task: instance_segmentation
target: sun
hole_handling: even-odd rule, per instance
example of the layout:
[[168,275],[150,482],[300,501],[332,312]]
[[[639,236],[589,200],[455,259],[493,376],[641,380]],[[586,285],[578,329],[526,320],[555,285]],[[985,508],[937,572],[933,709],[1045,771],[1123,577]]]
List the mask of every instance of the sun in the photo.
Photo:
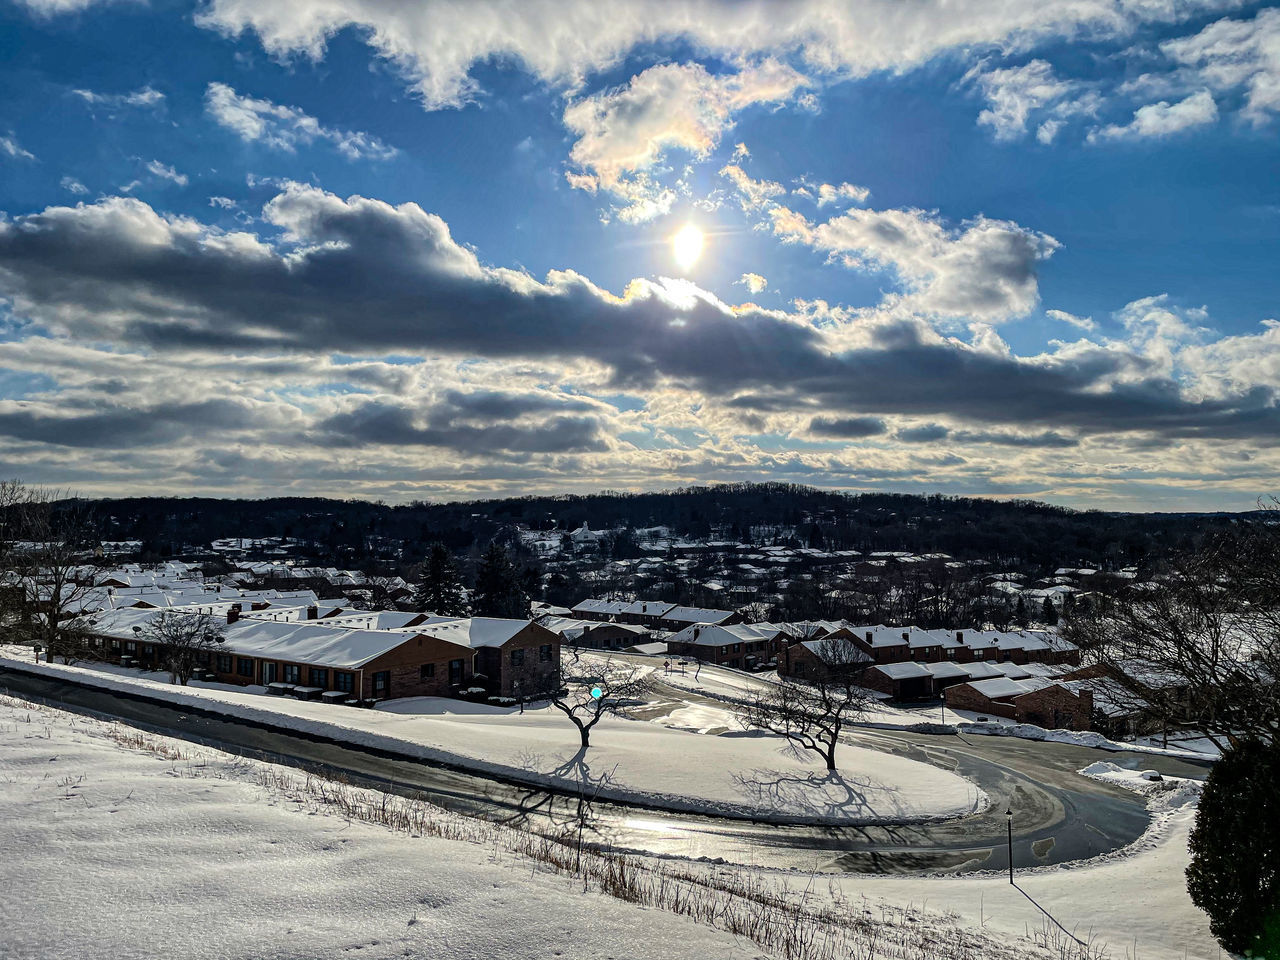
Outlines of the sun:
[[704,233],[692,223],[685,225],[671,237],[673,256],[680,268],[686,272],[693,267],[702,255],[705,243]]

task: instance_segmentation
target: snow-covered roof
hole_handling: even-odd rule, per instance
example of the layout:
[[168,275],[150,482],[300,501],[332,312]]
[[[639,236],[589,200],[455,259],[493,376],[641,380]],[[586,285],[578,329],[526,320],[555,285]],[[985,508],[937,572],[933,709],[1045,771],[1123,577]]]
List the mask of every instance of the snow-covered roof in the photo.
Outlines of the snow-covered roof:
[[897,680],[927,677],[933,676],[930,670],[923,664],[908,661],[899,663],[878,664],[870,668],[877,671],[890,679]]
[[952,661],[945,661],[933,663],[924,664],[925,669],[934,677],[946,679],[958,677],[972,678],[972,673],[967,669],[968,665],[956,663]]
[[1056,684],[1052,681],[1042,678],[1033,678],[1018,680],[1006,678],[995,678],[987,680],[971,681],[969,685],[976,691],[991,699],[1003,699],[1015,697],[1034,692]]
[[771,625],[750,625],[742,624],[726,626],[698,623],[686,627],[670,637],[668,642],[677,643],[690,643],[702,646],[718,646],[746,642],[756,642],[776,636],[777,631],[770,629]]
[[449,619],[421,624],[407,629],[414,635],[430,636],[471,648],[488,647],[500,647],[526,628],[536,623],[532,620],[523,620],[474,617]]
[[733,611],[715,609],[675,606],[663,613],[662,618],[672,622],[694,624],[718,624],[733,616]]

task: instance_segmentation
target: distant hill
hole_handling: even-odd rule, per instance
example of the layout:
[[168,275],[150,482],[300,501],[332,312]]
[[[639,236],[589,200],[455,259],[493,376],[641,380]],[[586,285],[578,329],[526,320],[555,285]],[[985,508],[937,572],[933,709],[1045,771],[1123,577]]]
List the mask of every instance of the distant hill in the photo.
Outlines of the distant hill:
[[393,556],[402,546],[404,560],[412,560],[431,542],[439,539],[458,551],[510,533],[516,525],[539,530],[573,530],[586,522],[592,529],[665,526],[680,537],[770,542],[789,535],[803,544],[837,549],[942,552],[961,558],[982,558],[1030,566],[1086,564],[1121,566],[1194,545],[1206,531],[1254,514],[1187,514],[1078,511],[1033,501],[879,493],[848,494],[789,484],[766,483],[693,487],[661,492],[547,496],[392,506],[368,501],[294,497],[257,500],[147,497],[90,501],[103,540],[143,540],[148,551],[167,556],[187,544],[205,544],[220,537],[288,537],[315,542],[315,554],[355,561]]

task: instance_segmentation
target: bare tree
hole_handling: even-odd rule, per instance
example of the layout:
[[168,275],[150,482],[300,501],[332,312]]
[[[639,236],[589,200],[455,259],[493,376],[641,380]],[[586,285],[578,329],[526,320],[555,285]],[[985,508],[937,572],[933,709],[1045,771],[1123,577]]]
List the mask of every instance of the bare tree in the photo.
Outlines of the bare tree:
[[1196,553],[1175,559],[1156,579],[1098,599],[1086,609],[1078,603],[1059,629],[1064,637],[1082,648],[1088,661],[1098,669],[1100,693],[1124,710],[1152,717],[1167,727],[1197,729],[1222,749],[1244,739],[1276,744],[1280,736],[1280,532],[1273,523],[1249,525],[1213,540]]
[[871,696],[860,684],[869,662],[865,654],[849,637],[833,636],[806,643],[805,649],[811,651],[817,661],[812,675],[803,682],[785,679],[757,690],[737,711],[739,720],[745,728],[763,730],[785,738],[801,748],[820,754],[829,772],[837,770],[836,749],[841,733],[848,724],[864,715]]
[[3,620],[11,635],[24,642],[43,647],[49,659],[58,658],[67,664],[91,655],[84,616],[85,603],[93,592],[92,571],[83,564],[90,556],[95,539],[87,510],[79,501],[60,492],[12,480],[0,483],[0,559],[3,564],[4,580]]
[[624,706],[641,701],[649,691],[650,683],[648,672],[636,666],[607,659],[602,661],[596,658],[575,659],[568,665],[562,665],[562,689],[551,700],[552,706],[564,713],[577,728],[581,738],[581,751],[586,751],[590,745],[590,732],[604,715],[618,712]]
[[138,629],[141,640],[156,646],[161,661],[170,674],[170,681],[186,685],[197,668],[208,661],[209,656],[225,639],[219,626],[220,621],[206,613],[190,613],[177,610],[164,610]]

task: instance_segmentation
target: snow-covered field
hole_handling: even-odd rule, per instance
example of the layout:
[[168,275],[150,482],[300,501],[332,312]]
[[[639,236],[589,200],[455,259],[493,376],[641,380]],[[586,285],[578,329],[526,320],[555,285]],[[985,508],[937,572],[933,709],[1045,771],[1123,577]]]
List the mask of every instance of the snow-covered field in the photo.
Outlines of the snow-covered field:
[[[38,670],[99,685],[228,712],[254,719],[532,781],[574,787],[585,777],[600,798],[637,800],[679,810],[693,810],[766,819],[842,822],[909,822],[963,815],[984,808],[987,796],[968,780],[930,765],[854,746],[839,747],[839,773],[829,775],[814,754],[798,754],[779,738],[734,730],[718,736],[701,735],[697,723],[671,725],[607,717],[594,730],[584,766],[573,761],[578,749],[578,733],[562,714],[547,706],[525,711],[438,698],[414,698],[388,702],[375,711],[275,697],[217,684],[175,687],[161,674],[142,675],[119,668],[67,666],[41,663]],[[15,661],[14,647],[3,653]]]
[[[289,770],[0,696],[0,850],[0,956],[14,960],[127,960],[149,958],[240,960],[420,957],[447,960],[490,958],[754,958],[772,955],[754,942],[663,909],[622,902],[522,851],[520,833],[415,803],[428,819],[393,829],[334,801],[327,784]],[[872,960],[983,960],[1218,957],[1203,917],[1187,901],[1181,880],[1194,787],[1177,785],[1159,794],[1157,823],[1132,849],[1090,864],[1019,872],[1019,885],[1092,945],[1087,953],[1050,950],[1035,945],[1044,926],[1037,911],[1000,876],[780,879],[665,862],[641,869],[666,872],[662,888],[677,887],[685,903],[700,890],[687,879],[714,872],[732,890],[701,916],[719,928],[748,922],[758,901],[792,900],[820,922],[801,957],[859,956]],[[1085,772],[1152,791],[1162,788],[1107,763]],[[381,794],[339,787],[376,814]],[[778,913],[758,929],[777,930]]]
[[[51,710],[28,711],[6,698],[0,701],[0,886],[0,955],[11,960],[98,960],[232,958],[410,957],[464,959],[574,957],[718,958],[738,960],[762,955],[751,942],[672,914],[642,909],[596,893],[583,894],[581,885],[495,847],[430,837],[408,838],[380,826],[313,814],[253,780],[254,765],[223,759],[201,767],[122,747],[105,737],[112,726]],[[166,741],[186,752],[190,745]],[[211,750],[190,755],[217,757]]]
[[1210,933],[1207,916],[1192,903],[1186,891],[1187,841],[1200,793],[1200,783],[1169,778],[1155,783],[1143,779],[1140,773],[1099,761],[1080,772],[1146,794],[1153,817],[1151,826],[1134,845],[1093,860],[1017,871],[1015,890],[1005,873],[939,877],[859,876],[835,881],[836,895],[851,899],[864,895],[951,912],[987,929],[1016,934],[1042,926],[1043,914],[1028,898],[1032,898],[1077,937],[1096,945],[1107,944],[1112,960],[1221,960],[1225,955]]

